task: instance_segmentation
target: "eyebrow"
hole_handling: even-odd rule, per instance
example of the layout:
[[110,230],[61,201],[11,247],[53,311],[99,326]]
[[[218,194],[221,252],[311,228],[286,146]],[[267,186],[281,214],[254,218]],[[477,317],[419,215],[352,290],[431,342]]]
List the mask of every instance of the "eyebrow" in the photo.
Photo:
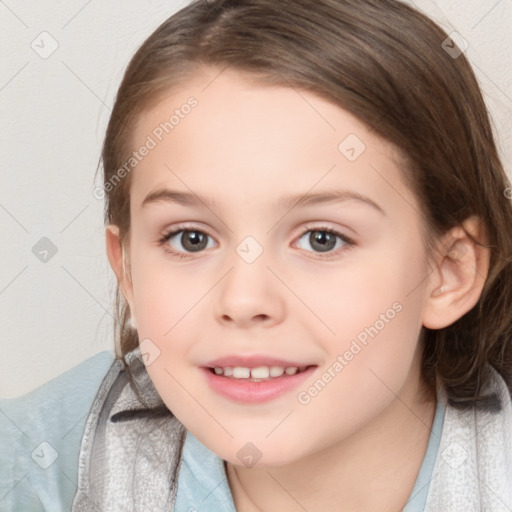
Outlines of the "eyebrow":
[[[373,208],[386,217],[386,213],[379,204],[370,198],[357,192],[349,190],[328,190],[330,191],[311,193],[286,194],[279,199],[277,203],[279,207],[287,209],[325,203],[332,203],[353,200],[363,203]],[[208,198],[197,194],[172,190],[165,188],[161,188],[147,194],[140,207],[143,208],[149,204],[161,202],[168,202],[175,203],[187,206],[194,206],[198,207],[205,206],[212,209],[217,207],[217,203],[212,198]]]

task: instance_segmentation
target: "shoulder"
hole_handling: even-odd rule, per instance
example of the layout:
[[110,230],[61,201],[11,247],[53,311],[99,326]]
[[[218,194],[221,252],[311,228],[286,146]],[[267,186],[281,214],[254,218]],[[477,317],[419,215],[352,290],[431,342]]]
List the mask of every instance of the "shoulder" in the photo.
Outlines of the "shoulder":
[[102,382],[115,360],[114,352],[104,351],[99,353],[28,393],[16,398],[0,400],[0,509],[5,510],[69,510],[76,487],[80,442],[88,413]]
[[[110,351],[103,351],[93,356],[76,366],[35,389],[17,398],[0,400],[0,406],[4,414],[8,416],[18,429],[30,432],[70,428],[74,426],[78,418],[75,414],[85,414],[90,406],[104,376],[114,361],[114,354]],[[26,417],[28,412],[31,417]],[[71,422],[75,416],[75,422]]]
[[[489,379],[484,387],[484,393],[489,399],[490,406],[476,406],[463,410],[447,405],[439,448],[433,473],[437,476],[431,480],[427,504],[425,510],[431,511],[446,510],[476,510],[475,505],[480,510],[504,511],[512,510],[512,488],[510,484],[512,480],[512,410],[510,390],[505,380],[495,369],[491,368]],[[445,394],[441,393],[443,400],[447,400]]]

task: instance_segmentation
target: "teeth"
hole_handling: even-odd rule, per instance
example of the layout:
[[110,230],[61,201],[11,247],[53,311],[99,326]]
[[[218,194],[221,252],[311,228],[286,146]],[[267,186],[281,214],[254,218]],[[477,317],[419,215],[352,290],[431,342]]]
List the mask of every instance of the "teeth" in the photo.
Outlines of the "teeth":
[[269,377],[270,373],[270,371],[268,367],[264,366],[263,366],[252,368],[250,373],[252,378],[260,378],[264,379]]
[[250,369],[245,367],[234,367],[233,370],[233,375],[231,375],[235,378],[249,378],[251,373]]
[[270,367],[270,376],[273,377],[277,377],[281,376],[284,372],[284,368],[283,367],[273,366],[274,367]]
[[215,374],[238,379],[255,379],[259,380],[282,376],[285,372],[288,375],[293,375],[305,370],[307,367],[298,367],[260,366],[251,369],[246,367],[215,367],[214,370]]

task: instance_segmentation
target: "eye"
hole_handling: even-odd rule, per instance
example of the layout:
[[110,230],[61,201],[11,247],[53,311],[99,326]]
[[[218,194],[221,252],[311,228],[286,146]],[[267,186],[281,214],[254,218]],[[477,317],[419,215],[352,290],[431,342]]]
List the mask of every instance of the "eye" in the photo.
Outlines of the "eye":
[[321,253],[331,252],[338,253],[333,249],[338,249],[347,250],[356,244],[351,239],[336,231],[330,228],[322,226],[312,228],[310,227],[307,231],[303,233],[299,239],[299,241],[303,240],[312,247],[313,251]]
[[189,253],[199,252],[207,248],[208,248],[207,243],[208,238],[212,238],[206,233],[196,229],[181,229],[177,228],[171,232],[165,234],[159,239],[158,243],[163,246],[165,250],[174,254],[180,254],[181,258],[186,258]]

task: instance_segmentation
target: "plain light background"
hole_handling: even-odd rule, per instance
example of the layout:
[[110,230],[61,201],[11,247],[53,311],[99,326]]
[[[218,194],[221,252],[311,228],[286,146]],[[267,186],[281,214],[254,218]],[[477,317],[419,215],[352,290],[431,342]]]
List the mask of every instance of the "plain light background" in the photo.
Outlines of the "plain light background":
[[[7,0],[0,3],[1,59],[0,90],[0,174],[0,344],[0,398],[11,398],[25,393],[105,349],[114,350],[113,323],[115,277],[108,264],[104,243],[103,202],[92,195],[94,187],[101,184],[101,173],[94,179],[104,133],[116,91],[130,57],[150,33],[169,16],[186,5],[189,1],[53,0],[39,3],[26,0]],[[508,174],[512,178],[512,35],[512,2],[508,0],[416,0],[411,3],[428,14],[449,32],[456,31],[469,43],[466,53],[482,86],[494,123],[497,140]]]

